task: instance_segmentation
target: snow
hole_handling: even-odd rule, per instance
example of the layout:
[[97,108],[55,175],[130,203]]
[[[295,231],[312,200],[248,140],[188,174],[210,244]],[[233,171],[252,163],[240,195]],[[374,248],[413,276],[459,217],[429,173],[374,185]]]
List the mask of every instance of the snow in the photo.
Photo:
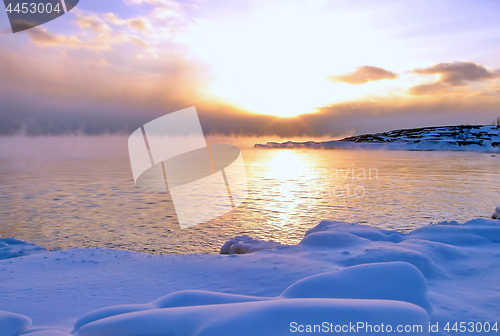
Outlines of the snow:
[[[257,325],[257,328],[244,328],[247,335],[261,335],[270,334],[269,325],[274,324],[278,327],[272,334],[279,334],[287,329],[287,321],[301,320],[316,321],[319,325],[328,318],[328,314],[336,314],[335,324],[343,324],[354,321],[363,321],[373,324],[383,322],[396,324],[409,323],[427,325],[431,308],[427,296],[427,284],[425,279],[416,268],[406,263],[387,263],[383,264],[362,265],[338,271],[317,275],[301,280],[287,288],[279,298],[267,298],[225,294],[202,291],[186,291],[174,293],[152,303],[144,305],[115,306],[93,312],[79,319],[75,324],[75,331],[81,329],[79,335],[125,335],[136,325],[143,326],[152,324],[151,335],[162,330],[168,330],[174,335],[198,335],[198,330],[203,329],[205,334],[219,335],[220,316],[224,316],[223,324],[229,326],[235,323],[235,319],[243,319],[242,324]],[[177,323],[179,318],[192,321],[186,325]],[[244,319],[257,314],[258,318],[254,322]],[[356,309],[356,314],[349,314],[346,310]],[[145,331],[140,329],[129,335],[134,335]],[[339,319],[340,314],[346,315],[345,320]],[[157,321],[153,323],[156,318],[161,319],[161,324]],[[241,317],[233,316],[236,311]],[[342,297],[349,300],[337,300]],[[310,300],[317,297],[321,300]],[[176,308],[167,310],[160,308]],[[414,306],[419,306],[427,312]],[[371,286],[375,280],[375,286]]]
[[[280,245],[253,253],[222,255],[150,255],[121,250],[99,249],[76,249],[37,253],[0,261],[0,309],[25,316],[0,311],[0,335],[57,336],[72,333],[79,336],[114,335],[293,335],[292,327],[313,328],[326,322],[339,326],[358,322],[371,325],[422,325],[424,330],[413,334],[428,335],[428,324],[439,324],[440,336],[447,322],[500,322],[500,221],[491,219],[476,219],[465,223],[447,222],[426,226],[408,233],[403,233],[352,223],[324,221],[308,231],[304,239],[298,245]],[[467,333],[477,335],[499,335],[496,331]],[[248,237],[232,243],[252,242]],[[356,334],[375,334],[364,329]],[[30,330],[30,319],[34,322]]]
[[[118,335],[122,336],[145,335],[179,335],[187,336],[202,335],[206,336],[233,335],[278,335],[289,334],[290,324],[294,322],[298,324],[320,325],[327,321],[331,321],[338,325],[348,325],[354,321],[362,321],[367,324],[374,325],[383,323],[397,326],[410,322],[417,325],[428,326],[428,314],[422,309],[414,305],[397,301],[359,300],[312,299],[289,299],[287,300],[272,300],[259,302],[241,303],[207,306],[195,306],[170,309],[160,309],[120,315],[97,321],[83,327],[79,332],[79,336],[107,336]],[[418,333],[409,333],[409,335],[428,335],[428,331]],[[373,333],[365,332],[361,330],[360,335],[372,335]]]
[[26,333],[21,334],[21,335],[38,336],[72,336],[72,334],[66,332],[61,330],[53,329],[33,329],[31,330],[30,330]]
[[220,254],[242,254],[251,253],[262,250],[267,249],[272,249],[280,244],[279,242],[258,240],[259,239],[254,239],[246,235],[237,236],[229,240],[224,243],[220,250]]
[[302,142],[294,142],[290,141],[282,143],[270,142],[263,144],[257,144],[253,147],[260,148],[302,148],[325,149],[353,149],[376,150],[400,150],[433,151],[439,150],[450,151],[472,151],[496,153],[500,152],[500,126],[472,125],[474,126],[455,126],[433,127],[417,129],[398,130],[382,133],[360,135],[342,139],[323,142],[316,142],[312,141]]
[[27,329],[31,324],[31,320],[26,317],[21,315],[0,310],[0,336],[14,336],[23,331]]
[[219,293],[195,290],[183,290],[165,296],[148,304],[125,305],[109,307],[97,310],[85,315],[77,320],[75,324],[75,330],[79,330],[81,327],[90,323],[108,317],[133,312],[165,308],[222,304],[249,302],[268,300],[270,298]]
[[500,219],[500,207],[497,207],[495,210],[494,214],[492,216],[493,219]]
[[289,287],[282,293],[281,298],[335,298],[356,299],[389,300],[402,301],[414,304],[426,310],[430,315],[432,308],[427,296],[427,281],[420,271],[409,263],[397,262],[386,262],[361,265],[350,267],[337,271],[319,274],[300,280]]
[[0,260],[5,259],[13,258],[47,251],[46,249],[38,245],[26,242],[12,238],[2,238],[0,235]]

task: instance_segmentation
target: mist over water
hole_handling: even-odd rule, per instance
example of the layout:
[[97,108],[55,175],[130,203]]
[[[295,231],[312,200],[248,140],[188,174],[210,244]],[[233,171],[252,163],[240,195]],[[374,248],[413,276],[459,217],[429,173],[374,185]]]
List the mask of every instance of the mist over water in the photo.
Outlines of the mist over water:
[[299,242],[306,231],[324,219],[358,222],[389,229],[404,231],[445,220],[465,221],[477,217],[490,217],[494,207],[498,206],[500,158],[487,154],[468,152],[429,152],[330,150],[259,150],[251,148],[254,142],[265,142],[261,139],[208,137],[208,143],[232,143],[242,148],[248,179],[249,197],[242,206],[215,220],[183,230],[179,226],[170,196],[166,193],[146,191],[136,188],[133,181],[127,149],[127,136],[65,136],[61,137],[0,137],[0,235],[35,242],[50,249],[99,247],[116,248],[152,253],[216,253],[225,240],[243,234],[262,239],[271,239],[290,244]]

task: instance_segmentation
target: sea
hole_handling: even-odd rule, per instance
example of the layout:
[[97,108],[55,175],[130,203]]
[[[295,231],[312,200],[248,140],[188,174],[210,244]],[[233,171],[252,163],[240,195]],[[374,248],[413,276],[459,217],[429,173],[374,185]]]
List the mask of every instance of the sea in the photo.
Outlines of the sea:
[[291,149],[254,149],[253,144],[264,139],[236,137],[209,137],[207,142],[235,144],[241,149],[248,187],[248,198],[239,206],[221,217],[181,230],[171,196],[167,192],[145,191],[136,187],[133,179],[127,146],[127,137],[119,135],[95,136],[72,136],[30,137],[20,136],[0,137],[0,237],[12,237],[41,245],[51,250],[74,248],[113,248],[155,254],[217,253],[224,242],[238,235],[247,235],[257,239],[272,240],[285,244],[298,244],[307,230],[324,220],[353,222],[406,233],[420,227],[445,221],[465,222],[474,218],[490,218],[496,206],[500,206],[500,155],[473,152]]

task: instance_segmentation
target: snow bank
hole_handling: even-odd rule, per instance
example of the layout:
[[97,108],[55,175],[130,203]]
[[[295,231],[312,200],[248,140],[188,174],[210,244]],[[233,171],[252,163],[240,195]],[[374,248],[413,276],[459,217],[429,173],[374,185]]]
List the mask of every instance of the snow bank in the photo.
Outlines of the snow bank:
[[[310,324],[320,324],[327,320],[337,326],[358,320],[372,324],[386,323],[409,324],[428,324],[428,314],[432,309],[427,297],[427,286],[425,278],[415,267],[405,263],[386,263],[357,266],[334,272],[317,275],[301,280],[287,288],[279,297],[269,298],[234,295],[201,291],[185,291],[168,295],[149,304],[118,306],[102,309],[86,315],[76,322],[74,331],[80,330],[79,336],[110,335],[155,335],[167,330],[172,335],[217,335],[224,330],[224,334],[231,334],[238,325],[256,325],[252,328],[246,327],[238,334],[253,335],[273,335],[286,334],[290,328],[289,323],[295,321],[306,321]],[[187,326],[179,325],[179,319],[192,321]],[[137,324],[146,328],[132,330],[132,326]],[[230,329],[221,329],[221,321],[223,326],[234,326]],[[275,324],[275,329],[270,328],[270,324]],[[148,325],[154,321],[152,328]]]
[[[324,221],[308,231],[298,245],[284,245],[243,255],[150,255],[110,249],[73,249],[33,255],[0,261],[0,277],[2,284],[0,309],[18,312],[31,318],[35,326],[74,331],[74,336],[115,335],[281,335],[294,334],[293,327],[330,323],[334,326],[346,323],[362,322],[375,325],[386,324],[439,324],[440,336],[447,323],[472,321],[500,326],[500,220],[476,219],[465,223],[447,222],[426,226],[408,233],[401,233],[352,223]],[[51,335],[48,330],[25,329],[34,336]],[[464,335],[499,335],[493,330],[462,334]],[[29,324],[15,324],[14,328],[26,328]],[[420,334],[426,334],[429,328],[424,328]],[[56,336],[65,334],[58,330]]]
[[281,244],[272,240],[266,241],[254,239],[246,235],[241,236],[237,236],[228,241],[224,243],[220,250],[220,254],[245,254],[267,249],[272,249]]
[[0,311],[0,336],[18,336],[22,335],[37,336],[72,336],[72,335],[62,330],[34,328],[28,329],[31,325],[32,322],[30,318],[22,315],[4,311]]
[[497,207],[495,210],[494,214],[492,216],[493,219],[500,219],[500,207]]
[[0,336],[15,336],[26,329],[31,325],[31,320],[24,316],[4,311],[0,311]]
[[45,329],[43,330],[34,330],[28,331],[25,333],[19,335],[38,336],[73,336],[71,334],[61,330],[53,329]]
[[78,330],[85,325],[98,320],[112,316],[134,312],[164,308],[171,308],[191,306],[197,306],[221,304],[248,302],[266,300],[270,298],[227,294],[204,291],[188,290],[173,293],[165,296],[148,304],[124,305],[104,308],[85,315],[76,321],[74,331]]
[[46,249],[38,245],[26,242],[12,238],[4,238],[0,237],[0,260],[5,259],[13,258],[47,251]]
[[[338,326],[349,325],[356,321],[361,321],[372,326],[381,324],[394,326],[403,325],[409,322],[416,325],[428,326],[429,319],[427,313],[420,307],[403,302],[395,301],[319,299],[287,299],[257,302],[241,303],[206,306],[197,306],[169,309],[162,309],[119,315],[94,322],[83,327],[77,335],[82,336],[135,336],[139,335],[202,336],[239,335],[243,336],[270,335],[279,335],[292,334],[294,326],[302,325],[323,326],[325,322],[329,325]],[[361,329],[357,334],[364,335],[374,335],[370,330]],[[407,335],[429,335],[428,330],[422,329],[426,331],[410,333]],[[388,333],[379,333],[383,335]]]
[[423,308],[430,314],[432,310],[431,305],[427,297],[427,281],[420,271],[409,263],[396,262],[378,263],[349,267],[342,270],[312,276],[299,281],[286,289],[281,296],[285,298],[335,298],[368,299],[389,300],[402,301],[414,304]]

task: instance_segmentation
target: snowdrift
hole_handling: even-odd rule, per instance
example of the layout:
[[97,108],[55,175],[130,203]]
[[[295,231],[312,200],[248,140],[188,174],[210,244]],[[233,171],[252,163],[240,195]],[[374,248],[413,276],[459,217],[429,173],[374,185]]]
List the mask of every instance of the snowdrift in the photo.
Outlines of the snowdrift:
[[224,243],[220,250],[220,254],[243,254],[256,252],[261,250],[270,249],[280,245],[280,242],[257,240],[259,239],[254,239],[246,235],[241,236],[237,236],[229,240]]
[[[497,335],[500,313],[500,220],[476,219],[465,223],[446,222],[421,228],[406,234],[352,223],[324,221],[308,231],[300,243],[292,246],[280,245],[244,255],[173,255],[155,256],[117,250],[87,249],[50,252],[0,261],[0,275],[11,274],[2,278],[5,289],[0,309],[16,312],[30,317],[0,311],[0,336],[30,335],[36,336],[73,334],[78,336],[243,335],[289,335],[303,332],[330,333],[343,331],[347,334],[376,335],[402,334],[396,328],[408,328],[404,335],[444,335],[458,322],[488,323],[491,329],[461,334],[468,335]],[[27,287],[33,291],[29,296],[19,295]],[[253,242],[245,238],[242,243]],[[30,330],[31,318],[34,326]]]
[[44,252],[48,251],[46,249],[38,245],[19,240],[12,238],[2,238],[0,235],[0,260],[24,256],[36,253]]

